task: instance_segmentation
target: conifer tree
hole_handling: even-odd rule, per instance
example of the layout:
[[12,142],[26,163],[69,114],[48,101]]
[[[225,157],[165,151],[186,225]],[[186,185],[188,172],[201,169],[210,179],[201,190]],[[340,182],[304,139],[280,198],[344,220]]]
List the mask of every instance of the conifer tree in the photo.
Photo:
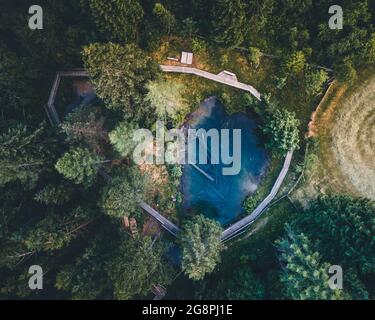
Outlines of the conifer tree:
[[57,171],[63,175],[66,178],[73,181],[77,184],[83,184],[87,186],[91,185],[95,181],[97,173],[101,164],[109,161],[104,159],[100,156],[96,155],[86,148],[73,148],[65,153],[57,162],[55,166]]
[[159,66],[153,61],[140,49],[134,45],[121,45],[112,43],[102,44],[97,43],[84,47],[83,52],[83,58],[85,67],[88,72],[95,87],[97,95],[106,102],[106,107],[116,110],[121,110],[125,119],[130,119],[137,120],[152,112],[152,109],[145,105],[143,100],[147,91],[145,87],[148,82],[157,78],[159,74]]
[[288,224],[286,227],[286,237],[276,242],[277,247],[280,252],[280,261],[284,269],[281,276],[281,281],[285,284],[287,291],[287,296],[292,299],[303,300],[331,300],[344,299],[346,295],[340,290],[332,290],[329,286],[329,277],[328,272],[330,264],[322,261],[320,254],[313,249],[309,239],[303,234],[295,234]]
[[104,1],[98,0],[81,0],[82,5],[88,8],[94,18],[94,20],[100,30],[107,35],[109,39],[127,43],[136,41],[138,33],[138,27],[143,17],[144,13],[143,9],[138,0],[129,0],[125,1],[121,0]]
[[149,180],[147,175],[140,172],[137,168],[134,167],[129,169],[126,175],[118,176],[111,181],[104,189],[102,193],[101,206],[106,214],[113,217],[134,216],[139,217],[140,215],[139,202],[146,199],[149,188]]
[[46,132],[44,124],[40,125],[36,130],[32,130],[26,126],[20,123],[16,123],[9,128],[6,132],[0,135],[0,186],[9,182],[18,180],[24,183],[29,182],[32,184],[37,181],[41,173],[50,167],[54,157],[52,153],[55,141]]
[[176,24],[176,19],[174,15],[160,3],[155,3],[153,10],[153,14],[156,16],[161,27],[165,33],[170,34],[173,28]]
[[191,220],[186,222],[183,226],[182,235],[181,233],[180,241],[182,248],[182,267],[190,278],[194,280],[202,280],[206,274],[212,272],[220,261],[220,253],[223,247],[220,238],[222,231],[222,229],[219,223],[213,220],[206,218],[202,215],[198,215]]
[[242,0],[218,0],[214,8],[213,14],[214,32],[215,32],[214,37],[216,41],[228,47],[235,47],[240,45],[243,43],[245,35],[247,31],[247,23],[246,18],[245,5]]
[[137,142],[133,140],[135,131],[140,128],[136,123],[130,122],[121,122],[111,133],[110,131],[109,137],[110,141],[114,148],[122,157],[126,157],[131,155],[135,148],[137,144]]
[[164,254],[166,249],[164,244],[159,241],[154,241],[149,237],[142,237],[135,240],[130,239],[122,241],[114,258],[105,265],[110,279],[114,287],[114,297],[117,299],[129,299],[136,296],[143,297],[150,293],[153,285],[160,284],[164,286],[169,284],[173,275],[173,271],[171,267],[165,259]]

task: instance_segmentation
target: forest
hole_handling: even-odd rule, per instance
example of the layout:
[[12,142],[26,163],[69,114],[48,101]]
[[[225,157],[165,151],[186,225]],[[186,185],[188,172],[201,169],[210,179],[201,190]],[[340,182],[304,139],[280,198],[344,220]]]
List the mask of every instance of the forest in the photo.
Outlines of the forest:
[[[28,0],[1,0],[0,8],[0,299],[153,299],[156,287],[167,288],[165,299],[234,299],[358,300],[375,299],[375,199],[333,189],[301,200],[286,196],[268,209],[259,223],[235,240],[222,243],[220,237],[223,227],[210,217],[210,208],[198,204],[188,216],[183,214],[183,198],[179,186],[183,169],[181,165],[139,166],[132,161],[134,142],[131,137],[135,129],[146,128],[155,133],[155,122],[161,118],[171,127],[179,127],[205,97],[216,95],[231,112],[254,113],[261,124],[260,134],[270,157],[269,175],[256,192],[243,202],[244,211],[251,212],[258,205],[275,179],[286,152],[295,149],[295,158],[287,185],[294,184],[304,168],[310,167],[319,144],[316,138],[306,136],[311,117],[329,84],[334,81],[343,86],[354,86],[365,70],[375,70],[375,0],[328,0],[183,0],[41,0],[37,2],[43,9],[43,30],[30,30],[28,26],[28,8],[35,3]],[[192,51],[196,57],[198,67],[212,71],[231,70],[262,92],[262,101],[258,102],[249,94],[193,77],[164,75],[158,65],[169,56],[174,56],[183,50]],[[45,109],[56,72],[79,68],[86,70],[97,97],[92,102],[67,114],[62,111],[72,100],[72,80],[62,80],[55,105],[63,121],[58,125],[51,125]],[[167,234],[139,206],[140,200],[149,203],[181,227],[181,235],[176,239]],[[330,290],[327,269],[332,265],[341,265],[344,275],[344,289]],[[332,30],[328,26],[330,2],[344,9],[344,29]],[[29,290],[29,271],[31,265],[43,266],[43,290]]]

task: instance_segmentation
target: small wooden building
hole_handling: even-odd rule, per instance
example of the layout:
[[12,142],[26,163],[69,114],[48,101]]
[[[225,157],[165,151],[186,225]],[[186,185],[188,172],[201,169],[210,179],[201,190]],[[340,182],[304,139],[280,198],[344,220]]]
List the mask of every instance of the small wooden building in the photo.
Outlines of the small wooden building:
[[184,50],[181,54],[181,57],[180,62],[183,64],[192,65],[193,61],[193,53],[188,52],[184,52]]

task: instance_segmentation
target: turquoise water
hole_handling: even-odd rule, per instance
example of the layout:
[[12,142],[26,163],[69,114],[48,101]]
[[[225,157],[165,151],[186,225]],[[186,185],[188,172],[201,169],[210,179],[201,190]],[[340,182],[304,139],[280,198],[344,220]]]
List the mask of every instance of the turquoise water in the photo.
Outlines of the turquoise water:
[[[225,166],[219,158],[219,164],[211,164],[209,160],[207,164],[197,164],[198,168],[204,171],[206,175],[190,164],[184,166],[182,180],[182,190],[184,197],[184,207],[187,213],[194,214],[203,214],[209,217],[217,220],[222,224],[227,224],[237,216],[243,212],[242,203],[246,196],[255,192],[268,166],[268,160],[265,149],[261,145],[256,133],[257,123],[242,113],[234,114],[230,116],[225,112],[225,109],[218,99],[212,97],[205,100],[200,106],[191,116],[189,120],[189,126],[193,129],[203,129],[208,130],[213,128],[218,129],[241,129],[241,171],[236,175],[223,175],[222,169]],[[208,139],[207,147],[208,151],[208,159],[210,159],[210,139]],[[233,147],[232,142],[229,149],[232,154]],[[208,174],[214,181],[207,178]]]

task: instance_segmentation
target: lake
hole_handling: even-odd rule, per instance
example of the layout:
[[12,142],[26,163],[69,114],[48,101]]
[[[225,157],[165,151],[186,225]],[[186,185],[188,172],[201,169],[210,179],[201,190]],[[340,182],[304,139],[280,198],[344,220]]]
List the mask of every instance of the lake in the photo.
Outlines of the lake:
[[[242,204],[246,196],[255,192],[268,168],[269,161],[265,149],[256,133],[257,125],[256,120],[250,118],[243,113],[237,113],[232,115],[228,115],[223,104],[215,97],[210,97],[202,102],[199,108],[191,114],[188,122],[190,129],[215,129],[219,130],[224,129],[241,129],[241,167],[238,175],[223,175],[223,167],[229,167],[221,162],[221,158],[217,160],[218,164],[196,164],[197,168],[190,164],[184,166],[181,182],[181,186],[184,199],[184,208],[187,213],[194,214],[202,214],[210,218],[216,219],[222,224],[228,224],[243,212]],[[210,160],[211,151],[210,139],[208,139],[207,148],[208,157]],[[233,149],[233,143],[230,143],[229,148],[231,153]]]

